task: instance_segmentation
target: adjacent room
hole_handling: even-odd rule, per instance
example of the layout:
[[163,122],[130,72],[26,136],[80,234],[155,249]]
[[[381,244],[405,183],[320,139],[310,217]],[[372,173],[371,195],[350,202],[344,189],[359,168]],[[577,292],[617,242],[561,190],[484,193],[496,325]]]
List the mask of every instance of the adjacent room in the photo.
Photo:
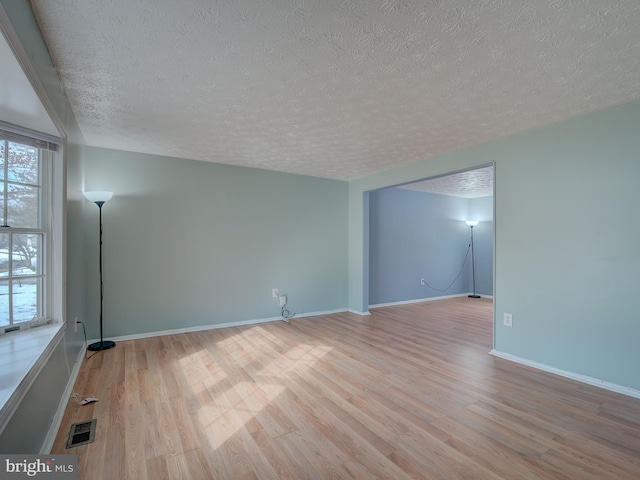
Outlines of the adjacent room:
[[449,174],[396,187],[391,187],[369,192],[369,308],[468,294],[493,298],[493,165]]
[[640,4],[636,0],[360,1],[275,0],[271,2],[75,0],[0,0],[0,457],[15,454],[76,459],[79,479],[236,479],[323,478],[640,479],[640,322],[635,301],[640,267],[638,211],[640,167]]

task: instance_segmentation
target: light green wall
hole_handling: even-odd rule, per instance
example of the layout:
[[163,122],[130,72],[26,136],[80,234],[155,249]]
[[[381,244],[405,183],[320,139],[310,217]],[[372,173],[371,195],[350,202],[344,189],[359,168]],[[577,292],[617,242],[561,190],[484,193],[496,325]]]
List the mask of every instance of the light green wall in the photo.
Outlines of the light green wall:
[[640,390],[640,361],[640,318],[637,312],[637,293],[640,258],[637,241],[640,236],[638,180],[640,176],[640,103],[634,103],[564,123],[533,133],[501,142],[502,149],[513,156],[498,163],[496,170],[496,219],[497,235],[496,312],[499,320],[505,311],[513,314],[513,328],[503,327],[499,321],[496,330],[496,349],[549,365]]
[[66,308],[68,324],[65,335],[65,342],[60,343],[27,393],[21,404],[4,430],[0,434],[0,452],[39,453],[57,409],[83,341],[81,333],[74,333],[73,320],[76,316],[83,321],[85,309],[84,301],[85,295],[83,225],[83,205],[81,201],[82,183],[82,169],[84,142],[69,104],[63,91],[30,7],[28,0],[0,0],[2,6],[26,53],[67,135],[66,162],[66,245],[67,249],[66,268]]
[[[349,304],[352,309],[367,310],[363,300],[363,209],[362,198],[365,191],[495,161],[496,203],[496,267],[495,312],[500,321],[495,325],[495,348],[500,351],[557,368],[640,390],[637,368],[640,363],[640,323],[636,307],[637,274],[640,270],[638,206],[640,202],[640,189],[637,185],[640,174],[640,134],[640,101],[530,132],[485,144],[349,183]],[[501,321],[503,312],[513,313],[513,328],[504,327]]]
[[[103,208],[104,231],[105,337],[117,336],[276,317],[280,315],[279,303],[270,296],[273,287],[288,295],[290,310],[301,313],[345,309],[347,300],[347,183],[343,182],[204,162],[87,147],[85,185],[88,190],[111,189],[115,196]],[[93,218],[86,225],[88,261],[87,281],[89,286],[87,307],[91,320],[90,336],[97,337],[98,294],[98,209],[93,205]]]

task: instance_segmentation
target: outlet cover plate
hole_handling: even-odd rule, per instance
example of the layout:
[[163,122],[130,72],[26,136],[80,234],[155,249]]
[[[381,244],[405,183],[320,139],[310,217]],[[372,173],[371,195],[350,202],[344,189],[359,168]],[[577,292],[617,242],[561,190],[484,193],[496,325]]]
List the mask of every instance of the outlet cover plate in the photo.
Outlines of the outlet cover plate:
[[503,322],[505,326],[512,327],[512,314],[510,313],[506,313],[506,311],[503,315]]

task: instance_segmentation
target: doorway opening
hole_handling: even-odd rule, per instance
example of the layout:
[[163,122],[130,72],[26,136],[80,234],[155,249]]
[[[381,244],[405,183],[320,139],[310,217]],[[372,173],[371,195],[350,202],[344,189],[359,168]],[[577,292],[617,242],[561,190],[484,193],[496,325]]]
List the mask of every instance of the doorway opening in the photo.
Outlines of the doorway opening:
[[[494,271],[494,164],[488,164],[473,168],[368,192],[368,269],[368,300],[370,308],[428,301],[442,298],[473,295],[477,297],[493,299],[495,286]],[[472,228],[465,221],[478,221]]]

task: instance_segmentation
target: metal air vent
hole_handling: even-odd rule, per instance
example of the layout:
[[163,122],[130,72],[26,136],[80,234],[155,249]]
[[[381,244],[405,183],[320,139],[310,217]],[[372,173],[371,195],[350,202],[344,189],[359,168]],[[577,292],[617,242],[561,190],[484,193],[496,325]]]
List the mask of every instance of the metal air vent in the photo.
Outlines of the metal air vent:
[[90,443],[94,441],[97,419],[93,419],[91,420],[72,424],[66,447],[67,449],[76,447]]

